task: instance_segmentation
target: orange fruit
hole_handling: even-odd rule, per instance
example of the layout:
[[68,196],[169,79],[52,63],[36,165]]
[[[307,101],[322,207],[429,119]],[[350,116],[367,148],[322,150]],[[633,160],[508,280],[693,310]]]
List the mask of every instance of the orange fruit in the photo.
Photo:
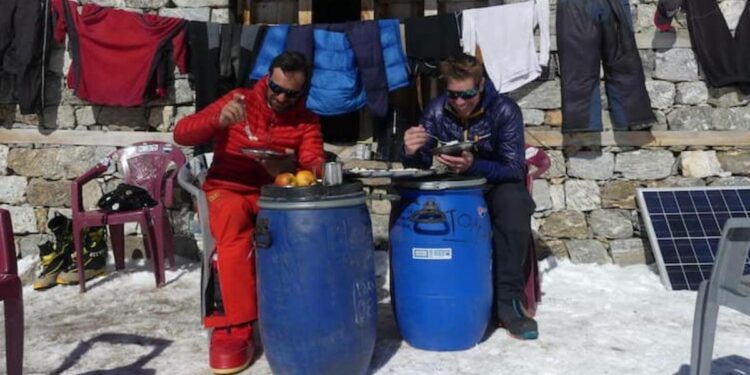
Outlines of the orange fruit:
[[317,182],[315,177],[314,175],[311,171],[307,170],[299,170],[295,176],[296,182],[297,182],[297,186],[308,186],[313,185]]
[[280,174],[276,176],[274,183],[275,185],[280,186],[296,186],[297,184],[296,178],[294,174],[292,173],[286,172]]

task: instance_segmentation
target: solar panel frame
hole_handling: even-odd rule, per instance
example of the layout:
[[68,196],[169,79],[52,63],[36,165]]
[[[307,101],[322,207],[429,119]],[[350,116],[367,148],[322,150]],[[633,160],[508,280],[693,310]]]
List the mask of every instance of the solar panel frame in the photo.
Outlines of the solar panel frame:
[[[678,290],[683,289],[696,290],[701,281],[709,278],[724,225],[727,219],[733,217],[750,217],[750,186],[718,186],[716,187],[685,187],[639,188],[636,197],[639,208],[663,284],[670,290]],[[673,283],[669,276],[680,274],[684,283]],[[647,200],[657,196],[659,205],[649,205]],[[750,257],[746,259],[745,274],[750,273]],[[723,194],[728,191],[737,191],[736,196]],[[693,209],[683,211],[687,207]]]

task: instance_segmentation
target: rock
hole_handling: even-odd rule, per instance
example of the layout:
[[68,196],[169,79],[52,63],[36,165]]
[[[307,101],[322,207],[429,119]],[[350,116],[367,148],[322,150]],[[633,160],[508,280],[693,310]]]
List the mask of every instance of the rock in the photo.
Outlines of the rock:
[[729,176],[731,177],[720,178],[713,181],[708,186],[746,186],[750,185],[750,177],[740,176]]
[[633,226],[631,222],[630,211],[618,209],[608,210],[600,210],[593,210],[590,215],[589,220],[590,225],[593,231],[593,236],[603,237],[610,239],[617,239],[628,238],[633,235]]
[[565,188],[566,206],[568,210],[588,211],[602,207],[601,206],[599,187],[595,181],[577,180],[567,180],[565,183]]
[[0,176],[0,202],[11,204],[19,204],[24,202],[27,184],[26,178],[19,176]]
[[179,7],[183,8],[186,7],[199,7],[222,8],[229,8],[229,0],[173,0],[173,3]]
[[646,79],[650,79],[652,77],[655,70],[656,56],[654,51],[649,49],[650,50],[638,50],[641,59],[645,77]]
[[541,177],[548,179],[553,178],[557,178],[562,177],[566,175],[566,163],[562,151],[554,150],[543,150],[548,156],[551,162],[550,167]]
[[551,253],[555,258],[560,259],[567,259],[570,257],[567,249],[565,245],[565,241],[561,240],[551,239],[540,239],[538,237],[535,241],[537,248],[537,254]]
[[71,203],[71,183],[65,180],[51,181],[35,178],[30,181],[27,189],[28,203],[34,206],[55,207],[70,207]]
[[158,9],[164,7],[168,2],[168,0],[120,0],[124,2],[124,6],[130,8],[154,9]]
[[612,260],[609,256],[603,244],[597,240],[589,239],[585,239],[583,240],[567,240],[565,241],[572,263],[579,264],[589,263],[604,264],[612,263]]
[[[717,157],[723,170],[730,172],[734,175],[739,175],[750,176],[750,150],[734,150],[732,151],[726,151],[717,153]],[[2,163],[0,160],[0,166]]]
[[746,107],[737,107],[735,108],[724,109],[729,112],[728,119],[729,119],[725,127],[721,127],[719,123],[714,127],[718,130],[750,130],[750,108]]
[[372,227],[373,239],[376,245],[376,248],[383,248],[382,244],[387,244],[389,237],[389,215],[371,215]]
[[193,106],[178,106],[180,107],[176,107],[176,113],[174,118],[174,122],[176,125],[178,121],[187,116],[195,113],[195,107]]
[[683,151],[680,156],[682,175],[688,177],[704,178],[704,177],[720,175],[722,171],[721,166],[716,155],[716,151]]
[[655,65],[655,69],[653,74],[653,78],[674,82],[691,81],[699,81],[698,71],[698,67],[696,59],[692,50],[684,48],[673,48],[662,52],[660,51],[656,52]]
[[155,129],[160,132],[168,132],[173,129],[174,107],[172,106],[165,106],[163,107],[154,107],[150,109],[148,122],[150,128]]
[[582,151],[570,155],[568,159],[568,165],[567,170],[568,176],[591,180],[604,180],[612,178],[614,170],[614,155],[609,152],[604,152]]
[[533,184],[532,196],[536,205],[536,211],[543,211],[548,210],[552,208],[552,203],[550,193],[550,187],[547,181],[542,179],[536,179]]
[[224,8],[226,9],[212,9],[211,12],[211,22],[214,23],[222,23],[226,24],[230,23],[230,14],[229,9]]
[[683,107],[672,110],[667,116],[667,120],[670,130],[712,130],[712,114],[713,110],[709,107],[705,107]]
[[89,126],[96,125],[96,120],[98,109],[92,106],[79,107],[79,108],[75,110],[75,114],[76,122],[78,126]]
[[6,175],[7,173],[8,160],[8,156],[10,149],[8,146],[4,145],[0,145],[0,175]]
[[630,265],[651,263],[653,260],[649,251],[647,251],[647,247],[644,241],[640,238],[630,238],[628,239],[619,239],[610,241],[610,253],[615,263],[621,266],[626,266]]
[[537,86],[535,85],[527,85],[517,90],[513,91],[510,95],[518,104],[522,108],[551,109],[557,109],[561,107],[561,100],[560,83],[557,79],[552,81],[546,81]]
[[637,11],[637,19],[635,27],[636,32],[650,31],[654,30],[653,21],[654,14],[656,11],[656,5],[652,4],[638,4]]
[[521,109],[524,123],[525,124],[534,126],[543,124],[545,120],[545,112],[537,109]]
[[636,201],[635,197],[638,187],[642,186],[641,181],[625,180],[618,180],[608,182],[601,187],[601,192],[602,208],[615,208],[636,209]]
[[561,127],[563,123],[562,111],[559,109],[548,110],[544,111],[544,124],[556,127]]
[[99,113],[98,121],[101,125],[108,126],[110,130],[125,131],[140,131],[147,130],[146,112],[144,107],[131,107],[127,108],[119,107],[103,107]]
[[718,3],[719,7],[725,19],[728,28],[732,31],[733,36],[735,31],[739,21],[739,19],[743,12],[747,1],[739,0],[725,0]]
[[177,79],[174,84],[175,90],[175,104],[189,104],[193,103],[194,99],[194,92],[191,88],[188,79]]
[[[10,151],[8,157],[8,167],[19,175],[29,177],[41,177],[49,180],[72,179],[79,176],[104,157],[95,147],[84,147],[79,147],[50,148],[38,149],[29,149],[15,148]],[[101,148],[103,152],[109,148]]]
[[560,211],[565,209],[565,194],[564,185],[550,185],[550,195],[552,206],[552,211]]
[[563,238],[571,238],[582,239],[590,236],[590,232],[586,222],[585,216],[582,212],[569,210],[565,210],[551,213],[544,221],[540,228],[540,232],[544,237]]
[[706,186],[705,182],[699,178],[691,178],[679,176],[670,176],[665,179],[661,180],[653,181],[649,181],[647,184],[648,187],[697,187]]
[[49,129],[71,129],[75,128],[76,124],[75,116],[73,108],[71,105],[64,104],[58,106],[48,107],[44,109],[44,120],[43,127]]
[[701,81],[697,81],[693,82],[682,82],[677,84],[676,87],[675,103],[678,104],[693,105],[706,103],[708,99],[708,89],[705,83]]
[[210,18],[210,8],[163,8],[159,10],[159,15],[163,17],[169,17],[180,18],[191,21],[209,22]]
[[16,237],[16,246],[17,250],[20,255],[19,259],[20,258],[35,256],[39,256],[39,246],[45,242],[51,240],[49,236],[45,234],[29,234],[31,235],[20,236]]
[[623,152],[617,155],[615,163],[615,171],[621,173],[626,179],[641,180],[649,180],[663,178],[671,175],[675,160],[672,152],[664,150],[635,150],[637,151]]
[[13,227],[13,234],[38,233],[36,214],[33,207],[27,205],[19,206],[0,205],[1,208],[9,211]]
[[646,82],[646,86],[651,102],[651,107],[658,109],[666,109],[671,107],[674,103],[675,91],[675,85],[672,83],[664,81],[648,80]]
[[734,87],[726,87],[716,88],[710,87],[708,90],[708,96],[707,103],[715,107],[726,108],[746,105],[748,102],[738,88]]

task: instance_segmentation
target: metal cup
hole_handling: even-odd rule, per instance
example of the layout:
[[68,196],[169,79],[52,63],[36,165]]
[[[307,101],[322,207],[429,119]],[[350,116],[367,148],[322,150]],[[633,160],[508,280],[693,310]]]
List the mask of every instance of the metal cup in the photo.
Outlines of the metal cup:
[[324,164],[324,169],[323,184],[326,186],[338,185],[343,182],[342,165],[338,162],[328,162]]

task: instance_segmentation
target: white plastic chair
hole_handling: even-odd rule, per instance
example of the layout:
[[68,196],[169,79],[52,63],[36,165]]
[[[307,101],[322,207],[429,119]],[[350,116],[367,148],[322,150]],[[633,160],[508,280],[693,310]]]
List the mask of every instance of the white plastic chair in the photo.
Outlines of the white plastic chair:
[[693,328],[690,375],[710,375],[718,312],[720,306],[725,306],[750,316],[750,276],[743,276],[750,243],[750,218],[732,218],[727,221],[723,229],[723,235],[720,241],[710,279],[703,281],[700,285],[697,297]]
[[179,185],[184,189],[190,193],[197,208],[199,219],[202,238],[202,254],[201,295],[201,309],[205,317],[207,314],[207,308],[205,298],[208,285],[208,275],[210,275],[210,260],[214,252],[215,240],[211,234],[209,223],[209,214],[205,192],[202,189],[202,185],[205,180],[206,175],[213,158],[213,153],[206,153],[194,157],[190,160],[179,170],[177,178]]

